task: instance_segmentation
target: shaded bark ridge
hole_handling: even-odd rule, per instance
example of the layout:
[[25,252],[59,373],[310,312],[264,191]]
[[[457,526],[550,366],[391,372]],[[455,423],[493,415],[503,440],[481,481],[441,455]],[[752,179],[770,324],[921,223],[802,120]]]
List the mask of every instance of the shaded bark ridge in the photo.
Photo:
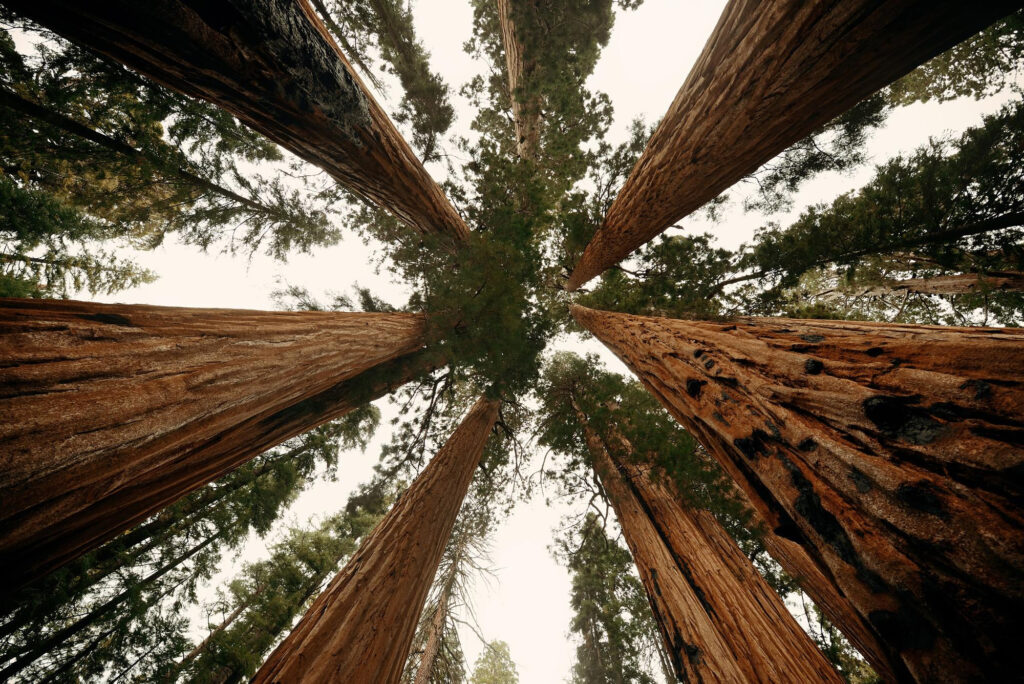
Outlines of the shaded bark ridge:
[[407,658],[419,616],[459,509],[480,459],[485,442],[496,419],[499,403],[481,398],[439,452],[316,601],[289,636],[277,648],[256,675],[253,682],[311,681],[398,682]]
[[778,319],[748,319],[730,323],[675,321],[577,309],[574,315],[629,365],[653,394],[721,460],[733,477],[751,478],[751,484],[786,512],[813,553],[821,558],[844,593],[918,679],[944,680],[1008,674],[1024,600],[1024,534],[1020,509],[1022,468],[1024,335],[1021,331]]
[[756,0],[735,0],[727,5],[704,49],[574,271],[567,286],[572,291],[617,262],[680,219],[694,211],[788,147],[889,82],[1017,8],[1016,3],[1005,1],[986,3],[983,8],[955,1],[893,0],[882,3],[866,0],[812,3],[793,0],[765,4]]
[[[588,441],[601,466],[599,470],[617,496],[634,502],[672,559],[672,567],[649,568],[656,588],[658,580],[670,573],[678,574],[689,587],[719,634],[746,682],[822,681],[839,683],[841,679],[789,613],[778,596],[764,580],[732,539],[710,513],[685,507],[661,470],[647,464],[632,463],[636,453],[627,438],[611,425],[611,446],[589,428]],[[632,533],[643,531],[622,525],[627,542]],[[668,604],[669,611],[678,612],[679,606]]]

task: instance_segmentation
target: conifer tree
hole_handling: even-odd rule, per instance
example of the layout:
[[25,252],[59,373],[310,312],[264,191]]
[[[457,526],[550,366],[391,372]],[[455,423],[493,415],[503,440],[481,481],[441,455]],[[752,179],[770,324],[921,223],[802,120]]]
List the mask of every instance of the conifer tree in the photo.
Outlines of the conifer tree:
[[[576,308],[573,315],[617,352],[647,387],[709,450],[743,489],[771,499],[798,541],[824,561],[842,590],[914,676],[1000,676],[1012,669],[1008,659],[1013,647],[1002,636],[1013,629],[1016,613],[1005,609],[1021,600],[1013,577],[1020,572],[1022,519],[1012,503],[1021,494],[1013,473],[1019,468],[1020,452],[1013,445],[1019,421],[1020,337],[1011,329],[954,329],[778,319],[713,323],[637,317]],[[999,376],[998,387],[987,379]]]
[[517,670],[511,656],[508,644],[503,641],[493,641],[486,644],[474,667],[470,680],[470,684],[518,684],[519,680]]
[[422,234],[440,234],[457,241],[468,236],[466,225],[354,72],[312,8],[305,2],[280,1],[255,3],[224,1],[213,14],[231,18],[233,43],[210,40],[227,29],[214,19],[208,2],[193,4],[184,0],[172,6],[146,6],[146,12],[136,5],[92,7],[74,3],[9,3],[15,10],[53,30],[128,65],[174,90],[215,103],[301,158],[327,171],[334,179],[370,203],[385,208],[413,230]]
[[[662,121],[639,162],[565,285],[571,292],[610,267],[788,147],[889,82],[1017,8],[1012,3],[987,5],[984,12],[955,3],[919,5],[912,1],[873,6],[848,4],[840,13],[796,1],[767,16],[756,4],[735,0],[729,3],[698,61]],[[713,106],[717,111],[730,110],[734,116],[706,116],[704,112]],[[775,28],[800,24],[805,30],[792,34]],[[786,97],[768,97],[777,89]],[[758,68],[751,68],[749,58],[757,59]]]
[[[378,382],[371,374],[357,386],[342,387],[362,374],[420,349],[424,343],[424,318],[410,313],[254,312],[92,304],[46,300],[4,300],[0,314],[8,325],[0,339],[0,348],[8,364],[0,375],[0,383],[10,389],[0,401],[0,439],[7,461],[0,487],[5,494],[0,505],[2,570],[8,592],[84,553],[198,487],[233,469],[267,448],[357,406],[350,402]],[[341,388],[329,404],[321,396]],[[276,428],[296,423],[294,431],[282,433]]]

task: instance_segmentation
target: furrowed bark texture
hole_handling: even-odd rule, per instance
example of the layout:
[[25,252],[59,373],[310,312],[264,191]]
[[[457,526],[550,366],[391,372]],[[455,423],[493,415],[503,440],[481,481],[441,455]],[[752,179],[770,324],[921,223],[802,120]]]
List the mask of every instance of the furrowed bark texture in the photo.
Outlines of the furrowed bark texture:
[[786,319],[746,319],[725,323],[646,318],[573,307],[574,316],[628,364],[646,386],[716,456],[745,489],[757,491],[789,516],[792,536],[828,567],[838,586],[919,681],[1003,680],[1017,675],[1017,635],[1024,630],[1024,518],[1020,509],[1024,476],[1024,332],[1016,329],[962,328]]
[[398,371],[424,343],[425,319],[415,314],[268,312],[102,304],[53,300],[0,300],[0,577],[7,592],[98,545],[269,447],[363,404],[383,383],[374,371]]
[[[612,445],[607,444],[580,413],[598,475],[611,500],[645,586],[676,675],[680,681],[829,682],[840,683],[841,679],[732,539],[709,512],[685,508],[662,472],[657,480],[651,479],[651,465],[637,465],[626,460],[635,452],[627,439],[612,426]],[[687,630],[691,625],[715,631],[719,639],[709,639],[710,633],[697,631],[695,640]],[[725,648],[726,652],[706,656],[706,649]],[[727,662],[725,670],[717,669]]]
[[313,605],[289,636],[274,651],[252,681],[256,682],[398,682],[415,633],[417,621],[463,500],[497,415],[500,403],[482,398],[475,404],[451,437]]
[[766,4],[757,0],[731,0],[700,56],[565,286],[572,292],[771,159],[865,97],[1018,7],[1016,2],[1000,0],[978,4],[949,0],[828,0],[813,2],[782,0]]
[[168,0],[164,2],[132,2],[128,0],[10,0],[8,6],[52,30],[127,65],[177,91],[212,102],[296,155],[328,172],[337,181],[365,199],[394,213],[400,220],[422,233],[442,233],[461,240],[468,236],[469,229],[354,71],[306,0]]
[[[861,615],[836,584],[831,572],[818,556],[809,554],[793,537],[801,538],[795,525],[786,512],[766,501],[756,489],[737,485],[736,494],[764,525],[761,541],[769,555],[792,577],[798,581],[801,589],[809,595],[815,604],[867,661],[884,682],[912,682],[913,678],[896,651],[886,646],[881,640],[874,626]],[[741,475],[734,469],[727,467],[728,474],[735,480]],[[720,456],[716,459],[721,463],[724,459]]]
[[414,684],[429,684],[434,667],[435,661],[439,653],[451,586],[448,582],[441,593],[430,624],[427,637],[415,677]]
[[852,294],[859,296],[879,296],[898,293],[911,293],[935,295],[948,295],[993,292],[1015,292],[1024,291],[1024,273],[1010,272],[1002,272],[990,274],[969,273],[892,281],[887,284],[866,287],[855,291],[838,289],[821,292],[816,296],[826,301]]
[[517,36],[510,0],[496,0],[497,8],[506,60],[508,87],[519,156],[524,159],[536,160],[539,145],[540,129],[540,103],[538,97],[531,97],[525,102],[521,99],[519,89],[523,87],[533,67],[533,63],[525,60],[523,43]]

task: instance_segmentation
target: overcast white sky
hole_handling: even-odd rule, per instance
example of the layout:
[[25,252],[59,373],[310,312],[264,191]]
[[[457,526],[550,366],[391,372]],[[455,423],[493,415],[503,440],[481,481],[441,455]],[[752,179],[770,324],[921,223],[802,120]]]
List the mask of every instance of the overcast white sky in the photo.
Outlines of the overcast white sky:
[[[480,626],[486,638],[508,641],[523,683],[564,681],[569,675],[575,647],[569,640],[569,577],[548,553],[552,529],[570,509],[564,506],[546,507],[541,496],[519,508],[496,534],[493,558],[496,579],[477,586],[475,603]],[[204,307],[273,308],[269,295],[279,279],[308,288],[315,295],[329,290],[346,291],[356,281],[395,303],[406,301],[405,287],[373,272],[372,251],[353,235],[337,246],[279,264],[259,254],[250,261],[219,254],[201,254],[193,247],[168,244],[153,252],[137,254],[137,261],[161,275],[157,282],[101,300],[151,304]],[[716,21],[724,2],[717,0],[647,0],[638,11],[618,15],[612,35],[589,86],[609,94],[617,112],[609,141],[621,142],[633,117],[658,120],[674,97]],[[1010,98],[999,96],[982,102],[956,101],[941,105],[919,105],[895,112],[886,128],[875,135],[870,146],[874,161],[881,162],[899,152],[911,150],[933,136],[966,128]],[[469,3],[458,0],[419,0],[414,4],[418,34],[431,52],[433,68],[445,77],[453,90],[486,67],[462,52],[462,44],[470,37],[472,13]],[[368,452],[344,454],[337,482],[317,484],[304,493],[288,512],[288,521],[304,524],[339,510],[353,486],[368,479],[381,443],[388,439],[388,404],[380,401],[386,419]],[[872,175],[870,165],[847,177],[829,173],[813,181],[799,194],[795,213],[772,217],[784,223],[809,203],[825,201],[863,184]],[[715,232],[724,246],[735,247],[766,220],[763,216],[745,215],[735,207],[714,227],[688,218],[684,227]],[[253,539],[240,557],[228,559],[215,583],[226,581],[246,561],[265,553],[265,543]],[[474,112],[456,96],[458,119],[452,133],[466,135]],[[468,630],[462,637],[470,667],[480,651],[479,641]],[[611,367],[625,373],[623,366],[592,341],[585,348],[601,352]]]

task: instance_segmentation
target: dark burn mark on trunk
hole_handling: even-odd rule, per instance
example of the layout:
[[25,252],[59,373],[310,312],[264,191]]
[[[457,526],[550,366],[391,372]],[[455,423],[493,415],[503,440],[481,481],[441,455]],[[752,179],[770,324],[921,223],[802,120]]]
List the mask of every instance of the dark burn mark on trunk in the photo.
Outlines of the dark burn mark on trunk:
[[701,349],[696,349],[694,352],[694,358],[698,358],[698,359],[704,355],[705,351]]
[[824,365],[819,359],[806,359],[804,366],[805,370],[808,374],[815,375],[819,374],[823,371]]
[[863,352],[871,357],[876,357],[884,353],[884,348],[876,346],[868,349]]
[[714,380],[723,385],[730,387],[735,388],[739,387],[739,382],[736,378],[728,376],[711,376]]
[[819,334],[806,334],[800,336],[800,339],[813,344],[822,343],[825,339],[825,337]]
[[808,437],[799,442],[797,447],[800,451],[809,452],[814,451],[818,446],[816,441],[812,437]]
[[911,405],[917,400],[914,398],[877,395],[866,399],[863,403],[864,412],[868,419],[872,421],[883,435],[889,438],[898,439],[917,445],[929,444],[942,437],[946,430],[945,426],[933,418],[925,409]]
[[111,313],[96,313],[92,314],[79,314],[78,317],[87,320],[108,324],[122,326],[132,326],[131,321],[127,317]]
[[693,398],[696,398],[700,395],[702,386],[707,382],[691,378],[686,381],[685,385],[685,389],[688,395]]
[[904,608],[897,612],[882,610],[873,611],[868,615],[868,619],[885,641],[900,651],[911,649],[929,649],[934,643],[937,634],[931,625],[914,611],[906,607],[904,602]]
[[779,456],[790,475],[791,481],[798,493],[794,503],[794,508],[797,514],[806,520],[815,531],[828,545],[832,547],[843,561],[856,568],[861,568],[861,563],[847,534],[836,517],[821,505],[820,496],[814,491],[813,486],[794,463],[784,456]]
[[705,362],[704,367],[709,370],[714,367],[715,363],[714,359],[709,359],[709,360]]
[[734,444],[747,459],[752,460],[756,460],[760,455],[768,453],[767,447],[769,442],[773,439],[771,435],[756,427],[749,437],[734,439]]
[[712,417],[719,421],[727,427],[731,425],[719,412],[716,411],[712,413]]
[[973,379],[966,382],[960,386],[960,389],[965,390],[974,390],[974,400],[980,400],[989,398],[992,393],[992,388],[990,383],[982,380],[973,380]]
[[853,481],[856,491],[861,494],[869,492],[872,488],[872,483],[865,473],[856,467],[851,467],[849,478]]
[[904,482],[896,488],[896,497],[903,504],[915,510],[942,518],[948,518],[949,514],[940,496],[936,494],[937,488],[927,480],[921,480],[917,482]]

